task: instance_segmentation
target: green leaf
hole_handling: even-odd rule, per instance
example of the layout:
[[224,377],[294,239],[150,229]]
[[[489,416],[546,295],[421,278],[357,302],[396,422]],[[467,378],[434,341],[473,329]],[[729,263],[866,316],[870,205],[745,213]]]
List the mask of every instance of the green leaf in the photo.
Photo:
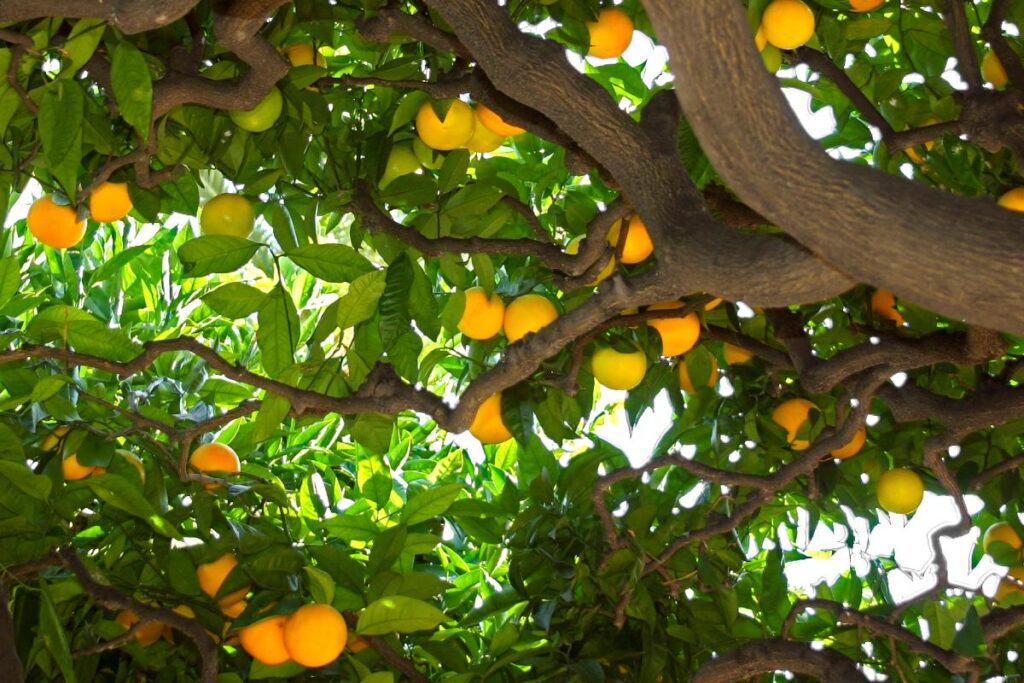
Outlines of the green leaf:
[[33,473],[23,462],[12,462],[5,460],[0,460],[0,478],[7,481],[25,494],[44,502],[48,500],[52,489],[53,482],[45,476]]
[[350,284],[348,292],[338,299],[337,316],[337,322],[340,329],[344,330],[372,318],[376,311],[379,300],[385,290],[386,280],[386,271],[374,271],[360,276]]
[[33,388],[31,398],[32,402],[41,402],[46,400],[53,396],[57,393],[69,382],[69,378],[63,375],[50,375],[42,378]]
[[447,156],[439,172],[438,183],[438,190],[443,194],[447,193],[457,188],[465,179],[467,174],[469,163],[469,150],[461,149],[451,151]]
[[63,50],[68,60],[67,64],[61,72],[61,78],[71,77],[89,61],[103,36],[107,24],[103,19],[95,18],[83,18],[76,22],[63,46]]
[[248,680],[263,680],[267,679],[284,680],[293,679],[307,670],[301,665],[291,661],[275,666],[264,664],[258,661],[254,661],[249,671]]
[[46,86],[39,106],[38,119],[39,134],[48,168],[67,195],[73,196],[77,190],[77,176],[82,156],[83,122],[85,102],[84,92],[78,81],[61,79]]
[[964,619],[962,628],[956,634],[953,640],[952,649],[956,652],[969,657],[976,657],[983,654],[985,647],[985,639],[984,634],[977,611],[972,604]]
[[360,683],[395,683],[394,674],[390,672],[376,672],[364,677],[360,681]]
[[318,278],[330,282],[349,282],[375,269],[369,261],[350,246],[341,244],[312,244],[288,251],[287,256],[298,265]]
[[21,441],[15,433],[8,427],[0,422],[0,461],[6,461],[17,464],[24,467],[25,457],[25,453]]
[[0,258],[0,303],[9,301],[17,292],[21,285],[20,266],[18,260],[13,257]]
[[91,489],[96,496],[106,503],[145,521],[158,533],[169,538],[181,539],[181,535],[169,522],[159,515],[136,485],[124,478],[113,474],[107,473],[98,475],[94,474],[83,480],[72,485],[78,487],[85,486]]
[[336,588],[335,582],[331,576],[322,570],[311,566],[305,566],[303,569],[307,577],[307,585],[311,595],[316,603],[329,604],[333,603]]
[[406,525],[411,526],[434,518],[443,515],[451,506],[454,501],[461,495],[463,488],[461,484],[453,483],[438,486],[428,489],[408,501],[403,511],[402,520]]
[[404,96],[395,111],[388,134],[389,137],[399,128],[410,122],[415,116],[421,106],[428,98],[427,93],[420,91],[413,91]]
[[254,421],[252,438],[254,442],[258,443],[270,438],[288,416],[292,404],[286,399],[276,394],[267,393]]
[[[392,490],[392,475],[390,470],[384,462],[383,457],[375,453],[370,453],[360,458],[357,464],[357,486],[359,491],[364,498],[374,503],[377,508],[383,508],[390,498]],[[388,431],[390,439],[391,426],[389,423]]]
[[134,128],[142,140],[148,139],[153,99],[153,88],[149,69],[144,56],[134,45],[127,41],[122,41],[114,48],[111,60],[111,84],[121,117]]
[[380,534],[374,542],[366,567],[367,573],[372,576],[391,568],[401,555],[405,547],[408,534],[407,528],[403,523],[386,530]]
[[258,311],[267,298],[266,294],[257,288],[238,282],[234,282],[222,286],[202,296],[202,300],[215,311],[222,316],[235,319],[244,318]]
[[74,663],[71,656],[71,647],[62,620],[58,615],[52,600],[49,587],[45,582],[41,582],[39,593],[41,598],[39,602],[40,607],[39,618],[39,634],[47,649],[56,662],[66,683],[77,683]]
[[119,274],[124,267],[138,256],[149,250],[154,245],[148,244],[130,247],[118,252],[110,260],[105,260],[94,270],[89,275],[87,279],[90,285],[101,282],[114,275]]
[[414,277],[412,263],[406,254],[402,253],[390,264],[387,270],[385,288],[379,302],[380,322],[380,332],[385,351],[389,350],[400,336],[409,330],[410,320],[408,304]]
[[178,256],[183,266],[183,276],[188,277],[198,277],[215,273],[233,272],[248,262],[262,245],[244,238],[218,235],[209,235],[186,241],[178,250]]
[[439,625],[450,620],[444,613],[429,603],[409,597],[395,595],[382,598],[370,604],[360,613],[356,629],[360,635],[384,635],[392,633],[408,633],[434,629]]
[[299,322],[297,311],[290,295],[281,285],[277,285],[266,297],[266,302],[260,309],[258,315],[257,342],[261,352],[262,363],[268,374],[275,377],[294,364],[294,352],[298,344]]
[[140,346],[131,341],[123,331],[110,328],[87,312],[71,306],[57,305],[44,309],[29,322],[26,332],[30,339],[39,343],[49,343],[54,342],[71,347],[80,352],[116,361],[127,361],[137,356],[142,350]]

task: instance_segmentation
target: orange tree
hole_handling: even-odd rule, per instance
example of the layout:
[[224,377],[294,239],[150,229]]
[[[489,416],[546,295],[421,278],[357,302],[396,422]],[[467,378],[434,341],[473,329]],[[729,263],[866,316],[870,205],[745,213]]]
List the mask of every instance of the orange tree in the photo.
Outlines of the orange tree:
[[[1024,178],[1024,66],[1019,56],[1024,3],[1004,0],[623,0],[293,0],[0,0],[0,508],[0,681],[334,680],[357,681],[728,681],[783,672],[824,680],[942,681],[1021,676],[1019,625],[1024,623],[1020,520],[1024,295],[1015,282],[1024,269]],[[890,591],[891,557],[872,557],[811,590],[786,583],[798,518],[842,524],[848,511],[877,525],[916,510],[927,490],[945,496],[960,518],[930,531],[929,591],[899,603]],[[593,430],[619,410],[633,426],[666,393],[672,425],[637,467]],[[956,582],[939,541],[984,531],[971,562],[1011,566],[994,599]],[[814,109],[831,108],[836,126],[823,140],[807,137],[781,89],[804,90]],[[663,68],[648,41],[668,49]]]

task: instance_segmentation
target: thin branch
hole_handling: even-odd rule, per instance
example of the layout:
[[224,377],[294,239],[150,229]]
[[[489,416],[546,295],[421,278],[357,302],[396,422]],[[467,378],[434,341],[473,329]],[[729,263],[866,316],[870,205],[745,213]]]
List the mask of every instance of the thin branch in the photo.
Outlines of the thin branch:
[[[387,640],[380,636],[360,636],[377,652],[386,663],[414,683],[430,683],[430,679],[416,668],[414,663],[397,652],[388,644]],[[358,622],[358,614],[346,610],[343,615],[350,629],[355,630]]]
[[973,38],[964,7],[963,0],[948,0],[946,11],[944,12],[946,25],[952,37],[957,61],[957,70],[971,91],[982,89],[982,80]]
[[992,5],[988,19],[981,30],[981,35],[990,45],[1003,67],[1013,88],[1019,91],[1024,89],[1024,63],[1011,46],[1002,32],[1002,26],[1006,19],[1010,4],[1010,0],[995,0]]

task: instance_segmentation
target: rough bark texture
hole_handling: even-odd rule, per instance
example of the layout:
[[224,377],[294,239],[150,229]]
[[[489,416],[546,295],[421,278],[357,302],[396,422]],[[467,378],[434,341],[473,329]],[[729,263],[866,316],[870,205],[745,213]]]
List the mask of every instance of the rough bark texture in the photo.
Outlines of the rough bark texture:
[[816,650],[809,644],[775,639],[752,642],[709,661],[696,672],[692,683],[733,683],[759,674],[777,671],[787,671],[812,677],[828,683],[863,683],[868,679],[858,670],[855,662],[834,650],[827,648]]

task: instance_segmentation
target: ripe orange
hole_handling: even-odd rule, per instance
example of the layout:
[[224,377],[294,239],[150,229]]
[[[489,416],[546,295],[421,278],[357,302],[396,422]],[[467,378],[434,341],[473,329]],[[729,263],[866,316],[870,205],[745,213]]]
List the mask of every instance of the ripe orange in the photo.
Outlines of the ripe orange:
[[[586,285],[590,287],[596,286],[612,275],[615,271],[616,266],[614,257],[611,257],[607,264],[595,278],[595,279]],[[565,252],[570,255],[574,255],[578,254],[582,242],[585,236],[581,235],[574,238],[566,245]]]
[[768,42],[778,48],[784,50],[794,49],[806,44],[814,34],[815,26],[815,16],[810,7],[800,0],[774,0],[765,9],[762,15],[762,24]]
[[993,50],[989,49],[985,53],[981,62],[981,72],[984,80],[995,88],[999,89],[1007,85],[1009,79],[1005,68]]
[[500,296],[493,293],[489,298],[482,287],[473,287],[465,291],[465,305],[462,316],[458,324],[458,328],[463,335],[472,339],[481,340],[491,339],[501,331],[505,313],[505,306]]
[[[662,342],[662,355],[670,357],[681,355],[692,349],[699,339],[700,331],[700,321],[696,313],[691,313],[683,317],[679,317],[649,320],[649,325],[657,330]],[[683,303],[676,301],[654,304],[647,310],[669,310],[683,308]]]
[[[134,636],[139,643],[145,647],[151,645],[159,639],[164,632],[165,627],[164,624],[158,621],[151,621],[141,626],[135,631]],[[126,609],[118,613],[114,621],[123,627],[127,630],[140,621],[140,619],[136,612],[130,609]]]
[[290,658],[303,666],[311,668],[325,666],[333,661],[341,654],[347,641],[348,631],[344,618],[334,607],[322,604],[307,604],[295,611],[287,620],[284,626],[284,643]]
[[[226,553],[212,562],[199,564],[196,569],[196,577],[202,591],[211,598],[215,597],[229,575],[238,565],[236,558],[230,553]],[[221,607],[230,606],[244,599],[248,591],[247,587],[224,596],[217,601]]]
[[[642,262],[653,252],[654,246],[644,223],[639,216],[633,215],[628,224],[628,231],[622,253],[622,263],[627,264],[636,264]],[[611,246],[617,247],[620,233],[621,221],[617,221],[609,232],[608,241]]]
[[860,427],[855,433],[851,440],[843,447],[834,450],[830,453],[834,458],[842,460],[850,458],[859,453],[866,441],[866,428]]
[[[1024,592],[1016,583],[1002,579],[994,596],[996,601],[1001,601],[1014,594]],[[1024,581],[1024,566],[1010,568],[1008,575],[1020,581]]]
[[34,238],[45,245],[55,248],[68,248],[76,245],[83,239],[86,229],[85,221],[79,221],[74,208],[66,204],[58,204],[50,194],[35,201],[30,208],[27,215],[27,225]]
[[818,409],[813,402],[802,398],[794,398],[785,401],[777,406],[772,412],[772,419],[787,431],[787,439],[793,450],[802,451],[809,447],[810,443],[807,439],[798,439],[797,436],[801,428],[809,421],[812,411]]
[[905,468],[896,468],[886,472],[879,478],[876,491],[879,505],[888,512],[907,515],[913,513],[918,507],[923,499],[924,483],[920,476],[912,470]]
[[122,220],[133,207],[128,191],[127,183],[104,182],[91,193],[89,198],[90,204],[89,208],[91,217],[98,222],[112,222]]
[[[678,377],[681,389],[686,393],[691,394],[696,393],[696,390],[688,372],[685,359],[681,359],[678,365]],[[711,371],[705,386],[709,387],[714,387],[717,382],[718,376],[718,363],[712,355],[711,360]]]
[[476,111],[479,123],[495,134],[504,137],[509,137],[519,135],[525,132],[525,129],[505,122],[497,113],[482,103],[476,104]]
[[415,121],[417,133],[422,142],[430,148],[443,151],[456,149],[465,146],[472,138],[476,123],[476,114],[468,104],[457,99],[451,99],[438,103],[441,108],[447,107],[443,120],[439,118],[431,102],[424,102],[417,113]]
[[238,237],[248,237],[253,229],[255,217],[251,202],[245,197],[237,194],[229,193],[223,193],[211,199],[203,206],[200,216],[200,224],[203,235],[218,235]]
[[753,353],[745,349],[731,344],[725,343],[723,346],[723,353],[726,364],[731,365],[746,363],[754,357]]
[[591,364],[594,377],[604,387],[615,390],[631,390],[641,383],[647,371],[647,358],[643,351],[627,352],[620,352],[610,347],[602,347],[595,352],[592,358]]
[[986,531],[983,537],[983,551],[988,552],[990,545],[995,542],[1001,542],[1006,544],[1016,550],[1020,550],[1024,544],[1014,528],[1009,524],[1005,522],[997,522],[989,527]]
[[311,43],[295,43],[286,47],[285,51],[290,63],[293,67],[316,64],[316,66],[325,67],[326,63],[325,57],[317,51]]
[[880,317],[887,319],[893,322],[898,326],[903,326],[905,322],[903,317],[896,308],[896,300],[894,296],[890,291],[883,289],[876,289],[871,298],[871,307],[873,312]]
[[239,641],[243,649],[256,660],[268,666],[275,666],[287,662],[290,658],[284,639],[284,630],[288,617],[284,615],[277,615],[256,622],[239,630]]
[[190,458],[190,465],[201,472],[235,473],[240,471],[240,461],[234,450],[226,444],[213,442],[204,444],[195,449]]
[[62,464],[62,471],[64,479],[68,481],[74,481],[83,479],[93,474],[99,474],[98,470],[104,469],[93,466],[82,465],[78,460],[76,454],[72,454],[63,459]]
[[506,308],[503,324],[505,335],[510,343],[516,342],[528,334],[537,332],[558,318],[558,311],[552,302],[544,296],[539,294],[526,294],[515,299]]
[[589,34],[589,44],[588,55],[602,59],[617,58],[629,47],[632,40],[634,26],[630,17],[621,10],[616,8],[606,8],[599,12],[596,21],[586,23]]
[[871,11],[877,8],[883,4],[885,0],[850,0],[851,8],[853,12],[861,13]]
[[505,141],[506,136],[498,134],[492,131],[485,126],[480,118],[480,113],[478,109],[475,113],[477,119],[471,136],[469,140],[466,144],[466,148],[471,152],[483,154],[492,152],[502,146]]
[[759,25],[757,30],[755,34],[755,44],[759,52],[764,50],[764,49],[767,44],[767,38],[766,38],[763,25]]
[[222,614],[229,619],[235,619],[243,613],[247,606],[247,602],[244,600],[240,600],[226,605],[224,599],[218,602]]
[[1024,187],[1019,187],[1010,190],[1000,196],[997,203],[1004,208],[1016,211],[1024,211]]
[[480,405],[469,428],[471,434],[484,444],[499,444],[514,437],[508,429],[502,419],[502,394],[499,392],[489,397]]
[[249,132],[264,132],[273,126],[281,115],[283,108],[283,98],[280,91],[277,87],[272,87],[269,93],[258,103],[253,108],[246,110],[230,110],[228,114],[238,127]]

